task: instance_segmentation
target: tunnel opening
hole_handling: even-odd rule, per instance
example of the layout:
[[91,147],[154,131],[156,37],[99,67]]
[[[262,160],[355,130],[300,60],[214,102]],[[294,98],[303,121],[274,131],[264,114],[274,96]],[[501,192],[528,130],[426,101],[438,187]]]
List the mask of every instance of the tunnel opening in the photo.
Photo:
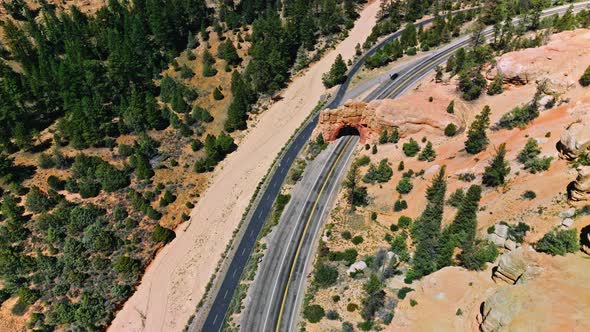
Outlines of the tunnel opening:
[[360,136],[360,133],[358,129],[354,127],[350,126],[344,126],[339,130],[336,138],[339,138],[345,136]]

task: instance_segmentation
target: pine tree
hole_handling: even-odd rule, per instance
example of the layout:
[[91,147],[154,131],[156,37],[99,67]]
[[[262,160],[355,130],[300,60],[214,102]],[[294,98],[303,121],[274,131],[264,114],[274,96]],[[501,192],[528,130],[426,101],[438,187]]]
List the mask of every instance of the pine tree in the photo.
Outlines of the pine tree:
[[503,82],[504,78],[502,74],[498,73],[488,88],[487,94],[491,96],[501,94],[503,91]]
[[444,203],[444,199],[446,191],[446,184],[445,175],[446,167],[443,166],[437,175],[433,178],[431,186],[428,187],[426,196],[427,200],[427,205],[421,215],[417,218],[412,227],[411,234],[413,239],[416,244],[416,250],[411,268],[407,275],[408,281],[418,279],[435,271],[437,267],[436,265],[438,253],[438,244],[441,233],[440,227],[442,222]]
[[408,23],[407,23],[403,32],[400,38],[400,42],[403,49],[407,49],[408,48],[417,46],[417,37],[416,28],[414,24],[415,23],[410,22]]
[[323,76],[323,81],[324,85],[328,88],[344,83],[346,79],[347,66],[342,57],[341,54],[338,54],[333,65],[331,67],[330,71]]
[[390,143],[394,143],[395,144],[399,142],[400,137],[399,132],[397,127],[394,127],[388,140],[389,140]]
[[489,165],[485,169],[482,179],[483,184],[489,187],[496,187],[505,183],[506,176],[510,173],[510,168],[507,161],[505,160],[506,152],[506,147],[505,142],[499,146],[496,155],[491,161]]
[[435,160],[436,158],[436,153],[430,141],[428,141],[426,145],[422,150],[418,156],[418,160],[431,162]]
[[379,140],[379,144],[383,144],[387,143],[389,139],[388,134],[388,133],[387,129],[383,129],[383,130],[380,135]]
[[489,119],[491,111],[490,107],[486,105],[483,109],[481,113],[477,115],[474,121],[471,125],[468,131],[467,136],[467,140],[465,143],[465,148],[468,153],[472,154],[476,154],[482,151],[486,148],[489,143],[486,132],[487,128],[489,127],[490,119]]

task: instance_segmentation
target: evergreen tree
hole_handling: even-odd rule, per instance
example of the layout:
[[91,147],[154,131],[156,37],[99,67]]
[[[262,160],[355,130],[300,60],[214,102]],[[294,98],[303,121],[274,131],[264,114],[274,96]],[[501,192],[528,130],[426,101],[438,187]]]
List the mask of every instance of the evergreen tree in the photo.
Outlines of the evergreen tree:
[[496,155],[491,161],[489,165],[485,169],[482,179],[483,184],[489,187],[496,187],[505,183],[505,178],[510,172],[510,168],[507,161],[505,159],[506,153],[506,149],[505,142],[499,146]]
[[429,140],[426,145],[422,150],[418,156],[418,160],[422,161],[426,161],[430,162],[434,161],[436,157],[436,153],[433,148],[432,144]]
[[387,129],[383,129],[383,130],[380,135],[379,140],[379,144],[384,144],[388,142],[389,140],[389,138]]
[[410,22],[408,23],[407,23],[403,32],[400,38],[400,43],[402,48],[405,49],[417,46],[418,42],[417,41],[417,37],[416,28],[414,24],[415,23]]
[[390,143],[398,143],[398,142],[400,138],[399,132],[397,127],[394,127],[388,140],[389,140]]
[[338,54],[335,61],[331,67],[329,72],[324,75],[322,79],[325,87],[329,88],[344,83],[346,79],[347,66],[342,57],[341,54]]
[[416,246],[416,250],[411,268],[407,275],[408,280],[418,279],[435,271],[437,267],[436,265],[438,253],[438,243],[441,231],[441,227],[446,189],[446,184],[445,175],[446,167],[442,166],[437,175],[433,178],[432,183],[427,190],[427,206],[414,223],[411,231],[412,237]]
[[412,138],[410,138],[409,142],[403,144],[402,148],[404,152],[405,155],[409,157],[414,157],[420,151],[420,147],[418,143]]
[[486,148],[489,143],[486,132],[487,128],[489,127],[490,119],[489,119],[491,111],[490,107],[486,105],[483,109],[481,113],[477,115],[475,119],[472,123],[468,131],[467,136],[467,140],[465,143],[465,148],[468,153],[472,154],[476,154],[482,151]]
[[491,96],[494,95],[501,94],[503,91],[503,82],[504,78],[502,74],[498,73],[488,88],[487,94]]

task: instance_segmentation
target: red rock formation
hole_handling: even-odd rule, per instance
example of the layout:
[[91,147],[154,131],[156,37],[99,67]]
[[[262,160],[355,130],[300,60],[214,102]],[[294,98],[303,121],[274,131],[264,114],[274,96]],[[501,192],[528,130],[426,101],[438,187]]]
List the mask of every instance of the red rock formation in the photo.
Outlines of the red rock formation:
[[454,123],[457,127],[461,127],[457,118],[453,115],[446,112],[446,107],[451,100],[444,98],[435,98],[436,102],[418,101],[406,98],[392,100],[379,100],[368,103],[362,102],[348,102],[338,109],[328,109],[321,112],[317,131],[321,132],[326,140],[330,141],[338,138],[344,128],[354,128],[358,130],[362,143],[377,139],[383,130],[391,131],[394,127],[397,128],[401,137],[407,136],[422,131],[429,134],[444,135],[444,129],[449,123]]

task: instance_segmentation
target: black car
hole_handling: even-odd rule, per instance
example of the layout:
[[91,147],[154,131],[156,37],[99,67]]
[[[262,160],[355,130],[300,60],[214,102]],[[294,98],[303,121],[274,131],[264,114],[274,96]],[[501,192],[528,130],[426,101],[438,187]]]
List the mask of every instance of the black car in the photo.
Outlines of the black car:
[[398,78],[399,74],[400,73],[392,73],[394,74],[390,74],[390,78],[392,81]]

